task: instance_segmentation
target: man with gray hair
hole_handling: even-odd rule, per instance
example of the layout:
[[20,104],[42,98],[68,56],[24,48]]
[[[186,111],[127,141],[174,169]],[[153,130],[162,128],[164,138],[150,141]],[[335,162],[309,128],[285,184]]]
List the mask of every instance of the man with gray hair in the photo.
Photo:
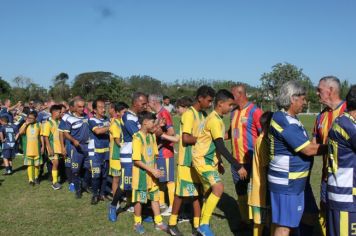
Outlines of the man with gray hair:
[[[165,139],[161,137],[157,137],[157,142],[159,149],[159,154],[157,160],[157,168],[164,172],[164,177],[159,178],[160,198],[160,205],[164,208],[166,204],[165,197],[165,190],[167,189],[169,200],[169,206],[162,214],[163,216],[167,216],[171,215],[174,197],[175,186],[174,177],[174,147],[172,142]],[[162,105],[162,95],[158,94],[150,94],[148,100],[148,105],[157,115],[157,119],[164,121],[164,125],[165,126],[161,127],[164,133],[169,136],[175,136],[175,130],[174,132],[173,122],[172,118],[170,114]]]
[[[321,144],[327,144],[329,130],[330,130],[335,119],[339,116],[343,114],[346,108],[346,102],[340,98],[340,81],[337,77],[333,76],[326,76],[321,78],[318,84],[317,89],[317,93],[319,100],[325,107],[317,117],[314,125],[313,134],[313,142]],[[328,173],[327,168],[327,155],[323,155],[323,165],[321,182],[320,201],[320,207],[319,222],[324,236],[326,235],[326,198],[327,176]]]
[[298,228],[304,211],[304,192],[307,181],[310,175],[312,156],[326,153],[327,149],[326,145],[315,144],[310,142],[306,131],[304,127],[297,117],[297,116],[303,109],[306,104],[306,89],[299,82],[293,81],[289,81],[282,86],[276,101],[277,105],[280,110],[273,114],[269,131],[270,149],[271,160],[269,165],[268,174],[268,182],[270,190],[272,215],[272,221],[276,226],[274,236],[289,235],[291,228]]

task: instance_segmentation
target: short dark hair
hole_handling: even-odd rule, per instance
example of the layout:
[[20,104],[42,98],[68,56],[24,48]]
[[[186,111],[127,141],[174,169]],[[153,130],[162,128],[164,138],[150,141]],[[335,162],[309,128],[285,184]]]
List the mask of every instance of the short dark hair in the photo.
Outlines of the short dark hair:
[[142,125],[144,120],[156,120],[156,115],[154,113],[146,111],[142,111],[144,112],[141,112],[137,114],[138,116],[138,122]]
[[1,115],[0,118],[3,122],[8,123],[9,122],[9,118],[5,115]]
[[28,115],[28,116],[31,115],[33,115],[36,119],[38,115],[37,111],[30,111]]
[[147,98],[148,97],[147,94],[146,94],[142,92],[136,92],[132,94],[132,102],[131,100],[132,104],[136,101],[142,96]]
[[229,91],[225,89],[223,89],[219,90],[216,94],[215,100],[214,104],[217,105],[219,101],[225,101],[229,99],[235,100],[234,99],[234,98],[233,94]]
[[114,105],[114,109],[116,112],[120,112],[125,109],[128,109],[129,108],[128,104],[127,104],[124,102],[119,102]]
[[261,116],[259,120],[260,123],[263,131],[268,130],[273,114],[273,112],[269,111],[265,111],[267,112],[264,112]]
[[193,104],[193,100],[189,97],[185,96],[181,98],[179,98],[176,102],[176,107],[189,107]]
[[105,101],[103,99],[99,98],[98,98],[94,100],[92,104],[92,107],[94,110],[98,108],[97,107],[98,102],[103,102],[105,105]]
[[214,98],[216,93],[214,89],[213,88],[209,86],[204,85],[200,87],[199,87],[196,92],[196,99],[198,99],[200,97],[206,98],[208,96],[212,97],[213,98]]
[[55,104],[51,106],[50,109],[50,113],[52,113],[54,111],[60,111],[62,108],[62,106],[57,104]]
[[29,114],[31,110],[30,107],[26,106],[25,106],[22,111],[22,113],[26,114],[27,116]]
[[170,99],[170,97],[166,95],[164,95],[163,98],[163,100]]
[[352,111],[356,110],[356,85],[352,85],[346,97],[346,106],[348,111]]

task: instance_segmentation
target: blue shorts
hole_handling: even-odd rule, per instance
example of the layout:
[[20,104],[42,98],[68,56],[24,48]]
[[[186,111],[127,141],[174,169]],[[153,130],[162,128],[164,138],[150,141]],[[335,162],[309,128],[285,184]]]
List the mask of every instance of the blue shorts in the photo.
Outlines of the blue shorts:
[[320,197],[320,201],[324,203],[326,203],[327,195],[327,181],[322,180],[321,182]]
[[236,192],[238,196],[247,194],[248,185],[250,178],[251,169],[251,165],[249,164],[243,164],[243,165],[246,170],[248,174],[247,178],[243,180],[240,180],[240,177],[237,171],[232,167],[231,166],[231,171],[233,180],[235,187]]
[[86,144],[81,144],[78,148],[74,146],[72,148],[72,158],[71,162],[72,166],[71,165],[72,173],[79,173],[83,167],[83,166],[90,167],[90,164],[88,156],[88,145]]
[[121,171],[120,186],[121,189],[127,191],[131,191],[132,189],[132,170],[133,164],[131,163],[121,163],[121,167],[122,167]]
[[71,161],[73,153],[73,151],[70,145],[66,145],[65,149],[66,147],[67,156],[65,158],[65,167],[67,168],[71,168],[72,164],[71,166]]
[[282,226],[291,228],[295,228],[299,226],[303,214],[304,208],[304,192],[294,195],[290,195],[270,192],[271,198],[272,219],[272,223]]
[[156,159],[157,163],[157,168],[164,172],[164,176],[160,178],[159,177],[159,182],[174,182],[174,158],[158,158]]
[[109,161],[104,157],[106,157],[105,153],[96,153],[92,156],[93,155],[89,156],[92,178],[99,178],[101,177],[106,178],[108,173],[109,165]]
[[15,149],[13,148],[9,148],[11,149],[3,149],[2,152],[2,157],[5,159],[14,159],[16,155],[15,153]]
[[327,231],[327,235],[332,236],[342,236],[346,235],[347,236],[356,235],[356,212],[348,212],[337,210],[328,209],[327,212],[327,226],[326,224]]

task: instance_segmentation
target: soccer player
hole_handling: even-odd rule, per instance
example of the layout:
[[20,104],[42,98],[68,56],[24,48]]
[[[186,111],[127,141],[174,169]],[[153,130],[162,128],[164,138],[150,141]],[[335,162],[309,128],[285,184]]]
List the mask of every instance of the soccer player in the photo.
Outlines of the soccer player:
[[[328,133],[331,128],[334,121],[338,116],[342,115],[346,108],[346,103],[340,98],[340,94],[341,88],[340,81],[337,77],[333,76],[326,76],[321,78],[317,87],[317,94],[321,103],[326,106],[322,112],[317,116],[314,127],[313,134],[313,143],[325,144],[327,143]],[[321,182],[320,199],[320,212],[319,219],[322,230],[323,235],[326,236],[326,197],[327,175],[327,155],[323,155],[323,165]],[[315,224],[313,221],[311,224]]]
[[[262,114],[262,110],[260,109],[253,103],[248,101],[246,86],[241,84],[241,85],[232,86],[231,91],[234,96],[234,100],[237,107],[231,112],[230,121],[230,127],[228,135],[231,140],[232,154],[247,172],[250,177],[251,173],[251,163],[256,140],[261,131],[261,126],[259,120]],[[241,217],[241,228],[246,227],[249,222],[248,216],[247,195],[247,188],[249,181],[249,177],[247,178],[243,180],[239,179],[239,176],[234,168],[231,168],[233,180],[238,199],[238,204]]]
[[91,140],[89,144],[89,155],[91,167],[92,175],[92,189],[93,195],[91,201],[92,205],[98,204],[99,200],[104,200],[106,181],[109,169],[109,160],[110,152],[109,148],[110,144],[110,136],[109,132],[110,126],[110,121],[105,115],[105,103],[102,99],[97,99],[93,101],[92,106],[94,110],[94,116],[89,119],[89,126],[91,133]]
[[50,109],[51,117],[44,125],[44,129],[42,133],[45,143],[47,150],[49,160],[51,160],[52,164],[52,187],[54,190],[58,190],[62,187],[58,180],[59,160],[62,154],[61,146],[58,129],[59,121],[61,117],[61,111],[62,107],[59,105],[52,105]]
[[[160,205],[163,206],[165,205],[165,190],[167,189],[169,201],[169,206],[162,214],[163,216],[167,216],[171,215],[172,208],[174,197],[175,184],[174,181],[174,151],[173,142],[165,139],[162,136],[157,138],[158,145],[159,149],[159,153],[157,161],[157,166],[164,174],[159,180],[160,201]],[[165,135],[174,137],[175,135],[172,118],[170,114],[162,105],[162,96],[158,94],[150,94],[148,98],[148,105],[156,114],[158,119],[164,121],[164,125],[162,129]]]
[[202,236],[210,236],[214,235],[209,224],[212,214],[224,191],[224,186],[219,173],[224,173],[224,170],[221,155],[235,168],[241,179],[245,179],[247,176],[247,172],[237,161],[231,154],[224,145],[225,127],[223,120],[222,121],[223,115],[227,114],[231,111],[234,100],[233,94],[225,89],[217,91],[214,103],[214,109],[206,119],[204,127],[198,136],[195,146],[193,147],[192,156],[193,165],[203,185],[204,191],[206,195],[205,201],[203,205],[201,216],[200,225],[197,230]]
[[115,104],[111,104],[110,114],[111,118],[110,131],[110,148],[109,171],[109,175],[113,176],[112,186],[113,200],[109,206],[108,219],[113,222],[117,221],[117,213],[116,215],[117,206],[124,194],[123,189],[119,188],[119,183],[121,174],[120,151],[123,140],[122,132],[121,125],[122,127],[122,122],[121,118],[128,108],[128,104],[121,102]]
[[178,215],[183,201],[185,199],[192,199],[193,203],[193,209],[194,213],[193,222],[192,233],[196,234],[201,214],[200,198],[201,190],[201,183],[195,170],[192,166],[192,148],[196,143],[198,135],[203,130],[206,114],[204,110],[210,108],[215,95],[215,90],[208,86],[201,86],[196,92],[194,104],[190,106],[191,101],[187,98],[177,101],[177,111],[182,114],[180,121],[180,135],[176,183],[176,188],[172,210],[172,213],[169,220],[169,233],[172,235],[182,235],[177,226]]
[[36,110],[29,113],[25,122],[21,127],[19,131],[19,136],[23,136],[24,161],[24,165],[28,166],[27,169],[29,184],[33,186],[40,183],[39,178],[39,169],[42,162],[42,155],[44,151],[45,144],[44,146],[43,140],[40,135],[41,133],[41,125],[36,122],[37,114]]
[[276,101],[279,111],[274,112],[269,130],[270,150],[270,160],[268,174],[268,184],[270,192],[272,216],[272,223],[276,224],[275,236],[280,236],[289,235],[292,228],[298,228],[303,214],[305,201],[304,198],[304,192],[307,181],[310,175],[312,156],[326,153],[327,149],[327,145],[321,145],[310,142],[306,131],[302,123],[298,120],[297,116],[303,109],[306,104],[306,89],[299,82],[293,81],[289,81],[282,86]]
[[[139,131],[140,125],[138,119],[137,114],[147,109],[147,95],[141,92],[137,92],[132,95],[131,107],[124,114],[122,118],[122,123],[123,143],[120,152],[121,173],[120,186],[126,193],[130,192],[132,188],[131,186],[132,172],[132,138],[135,133]],[[129,211],[133,210],[132,208],[128,208]],[[131,197],[131,194],[127,195]]]
[[356,184],[355,180],[356,176],[356,85],[353,85],[348,93],[346,97],[347,111],[336,119],[329,133],[329,137],[328,141],[329,147],[329,155],[327,191],[327,212],[327,234],[331,236],[356,235],[356,201],[355,194]]
[[269,211],[270,204],[267,200],[267,171],[269,160],[269,150],[268,131],[270,123],[272,116],[272,112],[266,111],[260,118],[260,122],[262,129],[262,131],[256,141],[252,161],[251,190],[248,194],[248,203],[250,210],[250,219],[252,219],[254,223],[253,232],[253,236],[262,236],[264,227],[268,228],[270,220],[269,219],[270,212]]
[[15,125],[9,124],[8,116],[1,116],[0,119],[1,124],[0,133],[0,140],[2,144],[2,157],[4,161],[5,171],[4,175],[11,175],[12,173],[12,161],[15,157],[15,153],[16,137],[18,131]]
[[[72,116],[69,116],[66,121],[66,124],[63,130],[64,137],[71,142],[72,161],[71,159],[72,165],[71,169],[72,171],[72,176],[75,189],[75,197],[78,199],[82,197],[81,180],[80,175],[82,171],[85,171],[85,176],[89,174],[89,166],[84,166],[85,162],[88,157],[88,152],[89,134],[90,132],[88,122],[88,118],[83,112],[85,103],[83,99],[77,97],[74,101],[75,110]],[[83,166],[86,167],[83,170]],[[84,180],[87,181],[87,178]]]
[[144,111],[138,114],[138,120],[141,126],[140,130],[134,134],[132,142],[132,148],[133,150],[132,159],[134,163],[132,177],[132,201],[134,204],[134,228],[137,233],[142,234],[145,232],[142,223],[142,204],[146,204],[148,199],[150,200],[154,217],[155,226],[156,230],[167,231],[167,227],[163,222],[162,216],[160,215],[159,198],[159,192],[157,184],[158,179],[164,174],[157,168],[156,159],[158,151],[156,140],[154,133],[156,116],[148,111]]

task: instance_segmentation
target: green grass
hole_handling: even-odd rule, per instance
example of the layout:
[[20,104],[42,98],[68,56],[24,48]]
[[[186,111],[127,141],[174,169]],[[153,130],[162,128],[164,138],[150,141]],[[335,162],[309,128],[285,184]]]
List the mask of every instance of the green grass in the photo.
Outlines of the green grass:
[[[65,235],[135,235],[132,230],[133,226],[133,215],[130,213],[120,213],[118,222],[112,223],[107,220],[107,207],[109,202],[102,202],[95,206],[90,205],[90,195],[85,193],[81,200],[74,199],[74,195],[68,191],[68,185],[64,183],[64,188],[58,191],[54,191],[47,180],[42,181],[40,185],[33,187],[28,185],[26,170],[22,167],[23,159],[20,157],[14,161],[14,169],[18,170],[11,176],[0,176],[0,219],[0,235],[52,235],[56,234]],[[229,167],[227,167],[226,172],[223,178],[225,185],[225,194],[218,206],[223,210],[217,209],[212,219],[212,228],[217,235],[233,235],[232,231],[236,229],[239,218],[237,211],[236,198]],[[315,162],[312,174],[312,184],[313,190],[318,202],[319,196],[319,186],[321,170],[321,158],[315,158]],[[301,119],[308,131],[311,131],[315,117],[309,116],[302,116]],[[148,235],[166,235],[162,233],[155,231],[152,223],[143,223]],[[183,223],[178,226],[187,236],[190,232],[190,223]],[[164,216],[164,221],[168,223],[168,218]],[[176,117],[174,121],[178,121]]]

